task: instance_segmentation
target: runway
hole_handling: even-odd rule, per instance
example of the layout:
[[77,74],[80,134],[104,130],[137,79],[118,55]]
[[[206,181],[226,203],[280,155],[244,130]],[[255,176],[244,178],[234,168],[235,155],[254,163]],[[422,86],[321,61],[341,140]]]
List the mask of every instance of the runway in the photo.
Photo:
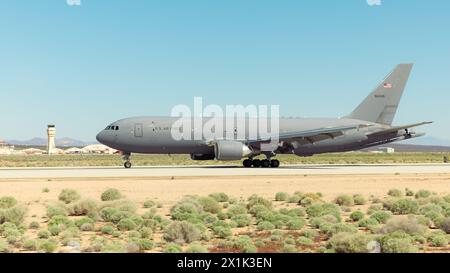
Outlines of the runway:
[[380,165],[303,165],[285,166],[275,169],[264,169],[260,168],[256,169],[231,166],[185,166],[181,167],[169,166],[147,167],[134,167],[131,169],[125,169],[122,167],[85,167],[63,168],[0,168],[0,179],[50,178],[77,178],[140,177],[204,177],[227,176],[282,176],[327,175],[363,175],[386,174],[450,174],[450,164],[382,164]]

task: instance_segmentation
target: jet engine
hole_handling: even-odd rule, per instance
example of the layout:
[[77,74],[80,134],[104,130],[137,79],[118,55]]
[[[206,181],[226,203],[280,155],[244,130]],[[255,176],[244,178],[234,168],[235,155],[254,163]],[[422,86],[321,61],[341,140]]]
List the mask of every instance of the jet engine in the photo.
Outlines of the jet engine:
[[225,141],[219,141],[215,144],[214,149],[215,153],[215,157],[217,160],[226,161],[239,160],[252,154],[252,150],[246,145],[240,142],[236,141],[229,141],[223,140]]

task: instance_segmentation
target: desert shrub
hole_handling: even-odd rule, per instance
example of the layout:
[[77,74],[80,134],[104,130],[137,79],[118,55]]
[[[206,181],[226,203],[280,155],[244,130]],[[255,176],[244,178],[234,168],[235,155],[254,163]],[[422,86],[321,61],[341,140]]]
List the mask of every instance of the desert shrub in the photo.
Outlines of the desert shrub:
[[76,227],[70,227],[60,233],[59,235],[61,239],[66,239],[78,237],[80,236],[80,232],[78,228]]
[[93,231],[94,229],[94,225],[91,223],[86,223],[82,224],[79,228],[81,231],[85,232],[89,231]]
[[231,217],[231,220],[236,223],[237,227],[243,227],[248,226],[250,225],[252,220],[250,216],[247,214],[239,214],[241,215],[236,215]]
[[42,192],[45,193],[49,193],[50,191],[50,189],[46,187],[42,189]]
[[402,231],[397,231],[383,236],[378,239],[383,253],[412,253],[417,252],[417,250],[412,243],[413,238],[406,233]]
[[314,201],[313,199],[309,197],[304,197],[306,198],[301,199],[299,203],[302,206],[306,207],[311,205],[315,202]]
[[403,196],[403,192],[399,189],[391,189],[388,191],[388,195],[392,197],[399,197]]
[[289,244],[284,244],[282,252],[285,253],[296,253],[297,251],[297,247],[296,249],[295,245]]
[[350,219],[355,222],[356,222],[363,219],[365,216],[363,212],[359,211],[355,211],[350,214]]
[[275,229],[275,225],[268,221],[260,221],[262,222],[258,223],[257,228],[258,231],[269,231]]
[[72,203],[68,208],[68,212],[70,216],[81,216],[85,215],[90,217],[97,214],[98,206],[97,201],[96,201],[92,199],[83,199],[76,202],[77,203]]
[[380,231],[382,233],[391,233],[397,231],[401,231],[407,234],[413,235],[418,234],[424,234],[427,228],[423,225],[419,224],[415,218],[393,218],[389,220],[388,220],[386,224]]
[[392,214],[390,212],[386,211],[376,211],[378,212],[374,212],[370,217],[370,218],[374,219],[379,223],[385,224],[392,216]]
[[149,250],[153,249],[154,245],[153,241],[149,239],[145,238],[140,238],[142,239],[138,239],[134,242],[138,245],[140,250],[143,251]]
[[38,238],[41,239],[47,239],[52,236],[51,235],[51,234],[49,230],[43,229],[39,231],[37,235]]
[[280,192],[276,193],[275,197],[275,201],[287,201],[289,197],[289,194],[285,192]]
[[122,219],[118,222],[117,227],[119,230],[124,231],[134,230],[137,227],[135,223],[132,219],[128,218],[123,218],[125,219]]
[[110,207],[104,207],[104,208],[100,210],[100,216],[104,221],[108,222],[112,222],[113,216],[116,213],[120,211],[116,208]]
[[257,253],[257,248],[255,244],[247,244],[249,245],[244,246],[242,250],[243,253]]
[[334,224],[339,222],[334,215],[325,215],[323,216],[314,218],[310,220],[310,224],[315,228],[319,228],[319,230],[321,226],[328,224]]
[[180,245],[173,243],[169,243],[169,245],[168,243],[164,249],[164,253],[181,253],[182,251],[182,249]]
[[144,208],[151,208],[155,206],[156,205],[155,201],[151,200],[145,200],[143,204]]
[[253,196],[249,197],[247,205],[247,208],[250,209],[255,206],[260,205],[261,205],[267,208],[267,209],[271,209],[272,207],[272,203],[271,201],[264,198],[256,195],[251,195]]
[[215,234],[220,238],[227,238],[231,236],[232,235],[232,231],[230,225],[227,223],[223,221],[218,221],[213,225],[212,229]]
[[38,241],[36,240],[30,239],[28,239],[23,242],[23,248],[29,251],[36,251],[38,248]]
[[287,222],[287,228],[290,230],[300,230],[305,226],[306,222],[306,221],[300,218],[294,218],[296,219],[292,219]]
[[4,196],[0,198],[0,209],[6,209],[10,208],[14,206],[18,203],[16,199],[14,197],[8,196]]
[[230,217],[234,215],[237,215],[246,214],[248,211],[244,204],[237,204],[230,206],[227,212],[227,213]]
[[230,227],[220,226],[213,228],[214,233],[220,238],[227,238],[231,236],[232,235],[232,231]]
[[335,203],[339,205],[340,206],[353,206],[354,204],[354,200],[352,196],[348,195],[341,195],[336,198]]
[[297,204],[300,203],[303,198],[303,195],[298,194],[294,194],[294,195],[289,196],[287,200],[288,203],[293,203]]
[[203,223],[209,226],[210,225],[211,225],[218,221],[218,217],[214,215],[210,214],[206,215],[203,219]]
[[214,199],[218,202],[228,202],[229,200],[229,196],[226,194],[222,192],[218,192],[220,193],[213,193],[208,196]]
[[324,232],[329,236],[340,233],[356,233],[358,230],[354,225],[345,223],[338,223],[336,224],[330,224],[332,225],[328,228],[324,228],[322,227]]
[[450,234],[450,217],[448,217],[446,218],[441,221],[440,222],[438,226],[439,228],[448,234]]
[[310,238],[302,236],[300,236],[299,238],[298,236],[296,243],[301,246],[312,246],[314,242]]
[[209,212],[214,214],[219,212],[221,209],[221,205],[214,199],[210,197],[200,197],[198,201],[202,206],[204,211]]
[[48,231],[50,232],[51,236],[55,236],[59,235],[61,231],[62,231],[64,227],[62,226],[57,225],[53,225],[48,227]]
[[87,224],[94,225],[95,223],[96,222],[92,219],[88,217],[83,217],[78,219],[74,221],[75,226],[76,226],[81,229],[81,226],[85,225],[83,224]]
[[368,218],[366,219],[360,219],[362,220],[358,221],[358,225],[359,227],[363,227],[368,228],[372,226],[378,225],[379,223],[376,219],[372,218]]
[[404,198],[402,199],[395,200],[389,210],[395,214],[399,215],[414,214],[417,212],[419,206],[417,202],[413,200]]
[[364,234],[342,232],[336,234],[328,241],[327,246],[328,248],[333,250],[337,253],[365,253],[369,252],[368,247],[368,242],[372,241],[372,237]]
[[419,210],[418,210],[420,214],[424,215],[430,212],[432,212],[436,213],[441,214],[443,210],[441,206],[435,204],[429,203],[430,204],[425,204],[427,205],[420,206]]
[[68,227],[72,225],[73,223],[69,218],[69,217],[61,215],[55,215],[57,216],[53,216],[47,223],[49,227],[54,226],[63,226]]
[[55,241],[51,240],[43,240],[45,241],[41,241],[38,246],[39,251],[46,253],[54,253],[57,248],[57,244]]
[[8,253],[10,251],[10,247],[8,242],[5,240],[1,238],[0,239],[0,253]]
[[357,194],[353,196],[354,202],[357,205],[365,205],[367,202],[367,200],[363,195]]
[[30,223],[29,226],[30,229],[38,229],[40,228],[40,224],[38,222],[34,221]]
[[114,227],[110,225],[106,225],[101,228],[101,233],[104,234],[112,235],[112,234],[114,231]]
[[104,201],[112,201],[120,199],[123,197],[119,190],[114,188],[112,188],[105,190],[101,195],[101,200]]
[[448,245],[449,241],[445,235],[436,235],[434,236],[433,236],[429,239],[431,246],[436,247],[446,247]]
[[325,204],[314,204],[306,208],[307,215],[311,218],[318,217],[326,215],[332,215],[339,221],[337,222],[341,221],[341,212],[339,207],[334,204],[331,204],[327,203]]
[[246,235],[242,235],[233,239],[232,244],[232,246],[238,249],[242,250],[250,246],[254,246],[252,239],[248,236]]
[[144,227],[146,226],[142,227],[138,230],[142,238],[151,238],[153,234],[153,229],[149,227]]
[[409,197],[411,197],[415,195],[415,193],[411,190],[408,188],[406,188],[405,191],[405,195]]
[[306,212],[304,208],[298,207],[299,208],[287,209],[281,209],[279,212],[286,215],[293,217],[302,217],[306,216]]
[[109,241],[111,242],[106,242],[101,248],[101,252],[106,253],[126,253],[127,251],[127,246],[121,242],[117,241]]
[[303,230],[302,236],[307,238],[312,239],[316,238],[318,236],[318,232],[315,230],[305,230],[304,232]]
[[22,223],[26,214],[27,210],[28,209],[24,206],[20,204],[17,204],[13,206],[5,209],[0,210],[0,224],[2,224],[6,222],[10,222],[18,225]]
[[169,242],[173,242],[190,243],[197,240],[201,239],[201,232],[197,226],[193,224],[186,221],[175,221],[165,228],[164,233],[164,239]]
[[371,204],[367,210],[367,214],[370,215],[378,211],[381,211],[383,209],[383,205],[381,204],[372,204],[372,206]]
[[185,197],[171,208],[171,215],[172,219],[182,221],[182,220],[186,220],[192,218],[198,218],[199,216],[203,211],[203,207],[198,201],[198,200],[192,197]]
[[56,203],[55,203],[48,205],[46,209],[46,213],[48,218],[52,218],[52,217],[57,215],[61,215],[65,216],[68,215],[67,209],[64,203],[62,202],[58,202]]
[[79,193],[75,190],[71,189],[63,189],[57,198],[61,201],[67,204],[74,202],[80,199],[81,197]]
[[208,253],[208,249],[204,246],[198,243],[191,243],[186,250],[186,253]]
[[415,198],[418,199],[423,198],[427,198],[431,196],[431,192],[427,190],[420,190],[415,194]]

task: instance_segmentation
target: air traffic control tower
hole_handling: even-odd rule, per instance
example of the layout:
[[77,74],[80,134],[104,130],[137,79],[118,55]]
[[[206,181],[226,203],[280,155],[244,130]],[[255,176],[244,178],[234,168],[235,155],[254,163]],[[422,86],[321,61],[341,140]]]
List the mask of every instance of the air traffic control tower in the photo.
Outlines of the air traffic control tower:
[[55,141],[56,130],[55,125],[48,125],[47,129],[48,139],[47,152],[49,155],[53,154],[56,148]]

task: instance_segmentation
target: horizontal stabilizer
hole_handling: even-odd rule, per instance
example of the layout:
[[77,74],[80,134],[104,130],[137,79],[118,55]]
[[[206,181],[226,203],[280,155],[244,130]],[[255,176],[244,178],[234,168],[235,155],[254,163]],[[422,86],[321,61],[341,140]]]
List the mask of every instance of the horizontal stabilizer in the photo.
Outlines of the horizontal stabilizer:
[[433,123],[434,122],[420,122],[422,123],[410,124],[412,125],[398,126],[392,127],[385,130],[376,132],[369,135],[380,135],[397,132],[397,131],[401,130],[408,129],[416,127]]

